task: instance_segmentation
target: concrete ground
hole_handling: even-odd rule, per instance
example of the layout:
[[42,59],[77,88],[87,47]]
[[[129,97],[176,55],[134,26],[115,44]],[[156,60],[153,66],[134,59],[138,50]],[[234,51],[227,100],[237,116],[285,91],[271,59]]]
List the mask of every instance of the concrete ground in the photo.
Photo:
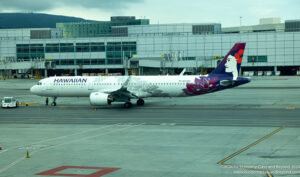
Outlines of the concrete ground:
[[[86,176],[95,177],[99,176],[116,177],[160,177],[239,176],[300,176],[300,121],[299,117],[300,109],[300,77],[256,77],[248,84],[241,87],[201,96],[184,98],[157,98],[146,100],[146,105],[142,107],[135,106],[131,109],[124,109],[120,103],[111,106],[95,107],[89,106],[89,98],[57,98],[58,107],[44,106],[44,99],[30,94],[28,88],[38,81],[34,80],[0,80],[0,97],[7,96],[17,96],[21,102],[37,102],[37,104],[20,107],[16,109],[0,109],[0,145],[2,149],[0,153],[0,177],[16,177],[23,176],[28,177],[40,175],[45,176],[57,175],[62,176]],[[63,167],[55,170],[47,171],[59,167]],[[86,167],[95,167],[90,170]]]

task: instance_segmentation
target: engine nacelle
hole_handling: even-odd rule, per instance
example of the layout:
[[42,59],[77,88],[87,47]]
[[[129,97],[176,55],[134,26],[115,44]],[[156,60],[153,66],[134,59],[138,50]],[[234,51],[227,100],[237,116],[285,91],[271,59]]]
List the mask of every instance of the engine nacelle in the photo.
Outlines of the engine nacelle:
[[100,92],[94,92],[90,94],[90,104],[96,106],[106,105],[109,104],[109,94],[104,93]]

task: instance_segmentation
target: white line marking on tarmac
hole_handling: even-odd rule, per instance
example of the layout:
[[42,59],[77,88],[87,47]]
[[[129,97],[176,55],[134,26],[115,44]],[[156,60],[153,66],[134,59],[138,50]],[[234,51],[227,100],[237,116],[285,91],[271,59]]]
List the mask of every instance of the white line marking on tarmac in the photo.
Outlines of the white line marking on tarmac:
[[101,134],[97,135],[90,136],[79,139],[74,140],[67,142],[63,143],[48,147],[38,150],[35,151],[31,153],[31,155],[35,154],[37,152],[41,151],[55,148],[61,146],[69,144],[76,142],[93,138],[105,135],[112,133],[117,132],[128,129],[130,128],[139,126],[144,124],[146,123],[141,123],[141,124],[126,126],[125,128],[121,128],[116,130],[112,130]]
[[[31,156],[38,152],[55,148],[61,146],[69,144],[80,141],[89,139],[106,135],[113,133],[118,132],[131,128],[143,125],[146,123],[141,123],[141,124],[126,126],[125,128],[121,128],[119,129],[113,130],[97,135],[90,136],[83,138],[59,144],[45,148],[34,151],[33,152],[29,154]],[[14,166],[25,159],[26,159],[26,156],[23,156],[5,167],[1,169],[0,168],[0,173],[1,173]]]
[[50,141],[61,139],[76,135],[85,133],[98,130],[110,127],[117,125],[121,124],[120,123],[116,123],[118,124],[108,125],[103,127],[97,128],[95,128],[79,132],[67,135],[57,137],[48,139],[46,139],[39,141],[28,144],[17,146],[6,149],[6,151],[13,149],[21,148],[31,146],[35,144],[38,144]]
[[20,158],[15,161],[7,166],[1,169],[0,168],[0,173],[1,173],[12,167],[26,158],[26,156],[24,156]]
[[9,150],[7,149],[2,151],[1,150],[0,154],[5,152]]

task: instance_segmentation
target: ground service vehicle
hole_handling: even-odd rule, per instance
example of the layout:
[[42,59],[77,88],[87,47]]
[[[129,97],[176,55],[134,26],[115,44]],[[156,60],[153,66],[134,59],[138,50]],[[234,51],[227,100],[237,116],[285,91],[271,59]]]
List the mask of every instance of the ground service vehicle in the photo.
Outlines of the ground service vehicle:
[[1,102],[1,107],[4,108],[15,108],[19,106],[19,103],[17,99],[13,97],[4,97]]

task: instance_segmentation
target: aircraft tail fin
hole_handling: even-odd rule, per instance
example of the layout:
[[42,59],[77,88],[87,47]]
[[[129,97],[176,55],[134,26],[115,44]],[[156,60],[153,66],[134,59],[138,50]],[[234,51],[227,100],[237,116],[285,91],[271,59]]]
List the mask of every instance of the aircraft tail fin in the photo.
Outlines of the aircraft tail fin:
[[233,47],[224,58],[220,63],[215,70],[214,70],[208,75],[223,75],[228,77],[229,76],[233,77],[233,80],[236,80],[238,76],[240,69],[244,52],[246,44],[247,43],[236,43]]

